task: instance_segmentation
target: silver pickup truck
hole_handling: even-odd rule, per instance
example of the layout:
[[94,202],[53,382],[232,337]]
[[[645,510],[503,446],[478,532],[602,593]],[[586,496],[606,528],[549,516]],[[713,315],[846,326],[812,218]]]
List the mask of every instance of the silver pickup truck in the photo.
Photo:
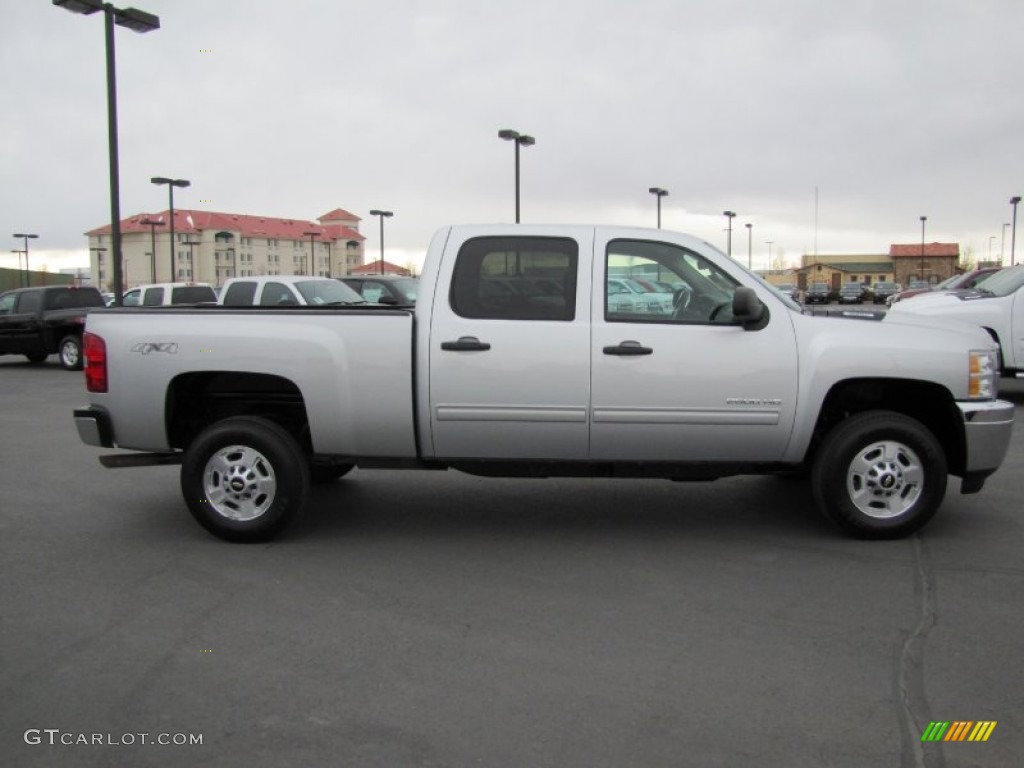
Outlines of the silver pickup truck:
[[[982,329],[859,310],[835,318],[810,314],[713,247],[693,237],[657,230],[578,226],[451,226],[438,231],[428,249],[416,308],[354,307],[107,309],[89,314],[84,344],[89,405],[73,412],[79,433],[86,444],[144,452],[100,457],[107,467],[179,462],[184,500],[197,521],[216,536],[235,541],[263,541],[278,535],[304,506],[310,482],[334,480],[354,467],[458,470],[490,476],[582,476],[706,480],[746,473],[807,473],[819,508],[850,535],[876,539],[905,535],[922,527],[940,507],[950,473],[961,478],[961,492],[976,493],[1007,454],[1014,407],[997,399],[998,348]],[[611,301],[609,285],[625,278],[643,286],[648,296],[626,303]]]

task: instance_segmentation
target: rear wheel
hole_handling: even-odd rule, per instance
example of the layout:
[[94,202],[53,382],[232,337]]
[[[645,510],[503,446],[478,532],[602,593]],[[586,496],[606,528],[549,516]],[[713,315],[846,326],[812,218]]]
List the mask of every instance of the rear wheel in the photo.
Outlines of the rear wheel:
[[295,438],[278,424],[260,417],[235,417],[216,423],[200,434],[186,450],[181,470],[181,486],[186,503],[197,522],[213,534],[228,541],[245,542],[269,541],[282,533],[305,504],[310,480],[307,460]]
[[895,538],[911,534],[922,527],[934,516],[945,495],[947,479],[947,463],[942,447],[932,433],[918,421],[898,413],[885,411],[872,411],[852,416],[837,425],[826,437],[812,467],[811,486],[819,509],[849,534],[862,538]]
[[63,338],[58,347],[58,353],[61,365],[66,370],[75,371],[83,369],[82,342],[81,337],[76,335],[68,335]]

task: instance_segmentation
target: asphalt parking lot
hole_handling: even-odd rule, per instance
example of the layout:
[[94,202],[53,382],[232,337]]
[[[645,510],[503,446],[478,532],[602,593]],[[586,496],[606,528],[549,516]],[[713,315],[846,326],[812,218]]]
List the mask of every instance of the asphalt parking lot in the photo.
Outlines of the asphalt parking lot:
[[[0,357],[2,452],[0,647],[0,753],[6,766],[248,766],[1016,766],[1024,764],[1024,522],[1024,382],[1003,382],[1003,396],[1017,403],[1018,425],[1007,461],[979,495],[961,496],[952,482],[942,511],[920,535],[893,543],[845,540],[815,512],[807,488],[790,480],[759,476],[692,485],[662,481],[488,480],[451,473],[360,471],[313,494],[308,511],[282,541],[268,545],[227,545],[193,523],[181,501],[175,467],[105,471],[74,431],[70,409],[86,401],[80,375]],[[924,743],[920,736],[932,721],[997,721],[987,743]]]

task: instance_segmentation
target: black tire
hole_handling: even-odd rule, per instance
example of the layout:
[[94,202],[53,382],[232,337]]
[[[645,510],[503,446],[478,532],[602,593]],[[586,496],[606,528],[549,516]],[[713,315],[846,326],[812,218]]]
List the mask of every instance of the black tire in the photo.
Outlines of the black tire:
[[281,426],[265,418],[247,416],[225,419],[204,430],[191,444],[185,452],[181,470],[181,486],[185,501],[197,522],[217,537],[232,542],[254,542],[269,541],[280,535],[305,505],[310,482],[308,461],[296,439]]
[[39,364],[45,362],[49,355],[45,353],[33,353],[31,354],[27,354],[25,355],[29,362],[33,364]]
[[354,464],[350,463],[321,463],[313,462],[310,466],[310,476],[312,484],[328,484],[336,481],[347,474],[354,468]]
[[941,446],[932,433],[920,422],[899,413],[886,411],[869,411],[849,417],[832,429],[825,439],[814,460],[811,476],[812,491],[819,509],[847,533],[858,538],[881,539],[906,536],[922,528],[936,513],[944,497],[947,483],[947,461]]
[[61,365],[65,370],[74,371],[82,370],[84,362],[82,347],[82,338],[77,335],[71,334],[64,337],[58,346],[58,354]]

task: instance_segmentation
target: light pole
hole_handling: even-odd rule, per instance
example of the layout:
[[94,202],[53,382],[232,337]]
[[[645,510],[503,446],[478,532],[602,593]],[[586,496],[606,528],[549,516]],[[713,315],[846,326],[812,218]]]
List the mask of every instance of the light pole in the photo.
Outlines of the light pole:
[[529,135],[521,134],[517,131],[509,129],[503,129],[498,132],[499,139],[513,141],[515,152],[515,199],[516,223],[520,223],[520,146],[531,146],[535,144],[535,138]]
[[736,213],[730,210],[726,210],[722,214],[727,217],[728,226],[727,233],[728,231],[727,242],[727,255],[731,257],[732,231],[732,221],[736,214]]
[[[31,280],[29,264],[29,252],[28,239],[36,239],[40,236],[36,234],[16,233],[11,236],[18,238],[22,238],[24,241],[24,247],[23,251],[25,256],[25,287],[30,287]],[[19,259],[19,269],[20,267],[20,257]]]
[[1021,195],[1011,197],[1010,203],[1013,207],[1011,237],[1011,266],[1015,265],[1015,236],[1016,222],[1017,206],[1021,201]]
[[119,192],[118,147],[116,93],[114,24],[142,33],[160,28],[159,17],[133,8],[119,9],[101,0],[53,0],[53,4],[72,12],[87,15],[103,10],[105,22],[106,72],[107,86],[108,128],[111,222],[111,244],[114,255],[113,262],[115,297],[115,306],[120,306],[123,289],[120,259],[121,243]]
[[174,282],[175,256],[175,246],[173,190],[176,187],[185,188],[190,186],[190,181],[183,179],[173,179],[166,177],[152,177],[150,182],[156,185],[168,185],[169,197],[169,211],[170,259],[171,281]]
[[370,210],[370,215],[377,216],[379,217],[380,225],[380,257],[379,274],[384,275],[384,218],[393,216],[393,212],[376,209]]
[[927,216],[920,216],[921,226],[921,240],[920,263],[920,278],[922,282],[924,281],[925,261],[925,224],[927,220]]
[[749,222],[744,225],[748,231],[748,270],[752,271],[752,232],[753,224]]
[[19,254],[18,255],[19,287],[26,287],[21,284],[24,282],[22,272],[22,256],[26,251],[22,249],[11,249],[11,253]]
[[[322,233],[315,231],[307,231],[302,234],[305,236],[309,236],[310,240],[310,264],[314,270],[315,268],[314,243],[315,237]],[[307,271],[307,275],[312,273]]]
[[[165,222],[161,219],[153,219],[147,216],[140,221],[141,224],[150,226],[151,230],[151,283],[158,283],[156,275],[156,257],[155,234],[155,228],[158,226],[164,226]],[[170,281],[173,282],[173,271],[170,277]]]
[[649,187],[649,193],[655,195],[657,200],[657,228],[661,229],[661,198],[669,194],[668,190],[658,187]]

